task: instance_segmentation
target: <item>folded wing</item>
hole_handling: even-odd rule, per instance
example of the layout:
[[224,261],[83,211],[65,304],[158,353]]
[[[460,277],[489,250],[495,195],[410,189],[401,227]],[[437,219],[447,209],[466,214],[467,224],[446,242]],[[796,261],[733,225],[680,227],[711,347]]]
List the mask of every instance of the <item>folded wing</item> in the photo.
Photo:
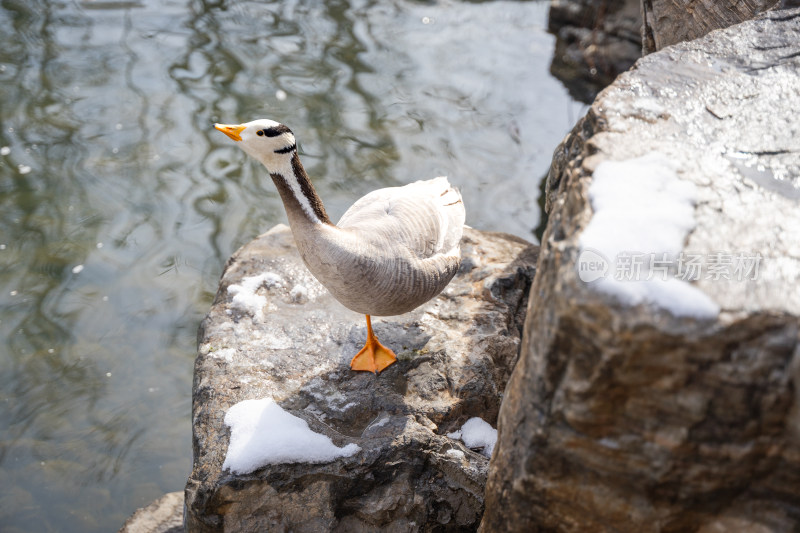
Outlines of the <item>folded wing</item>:
[[391,250],[407,250],[421,261],[440,254],[449,255],[457,254],[465,217],[465,211],[460,193],[450,185],[446,177],[440,177],[431,180],[415,182],[405,186],[380,189],[367,194],[351,206],[338,223],[339,227],[369,234],[373,244],[385,248],[387,253]]

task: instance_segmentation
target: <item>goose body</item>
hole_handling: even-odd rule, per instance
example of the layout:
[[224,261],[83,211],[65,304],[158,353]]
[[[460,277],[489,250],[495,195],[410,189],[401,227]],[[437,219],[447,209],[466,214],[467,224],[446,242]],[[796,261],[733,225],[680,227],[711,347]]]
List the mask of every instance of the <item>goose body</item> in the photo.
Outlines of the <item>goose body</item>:
[[411,311],[440,293],[456,273],[460,260],[459,244],[464,220],[463,209],[458,193],[451,187],[445,177],[427,181],[420,181],[404,186],[377,190],[363,197],[344,214],[337,225],[320,227],[318,233],[293,233],[304,261],[316,278],[346,307],[361,314],[377,316],[397,315]]
[[293,236],[304,263],[320,283],[344,306],[367,316],[368,336],[365,348],[354,357],[350,368],[378,372],[395,361],[395,354],[378,342],[372,330],[370,316],[388,316],[409,312],[439,294],[456,274],[460,263],[460,242],[466,215],[460,193],[443,177],[373,191],[356,201],[335,225],[331,222],[299,159],[294,136],[288,127],[270,120],[261,119],[238,125],[215,124],[216,128],[232,138],[246,152],[257,159],[266,167],[278,190],[286,210]]

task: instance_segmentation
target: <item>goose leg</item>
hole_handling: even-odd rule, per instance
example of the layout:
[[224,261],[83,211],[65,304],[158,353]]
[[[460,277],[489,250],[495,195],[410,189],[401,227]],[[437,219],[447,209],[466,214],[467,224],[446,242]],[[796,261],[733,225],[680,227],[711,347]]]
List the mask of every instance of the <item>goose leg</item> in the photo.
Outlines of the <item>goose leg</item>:
[[380,343],[372,330],[370,315],[366,315],[368,333],[365,345],[351,361],[351,370],[358,371],[367,371],[377,373],[396,362],[396,356],[391,350]]

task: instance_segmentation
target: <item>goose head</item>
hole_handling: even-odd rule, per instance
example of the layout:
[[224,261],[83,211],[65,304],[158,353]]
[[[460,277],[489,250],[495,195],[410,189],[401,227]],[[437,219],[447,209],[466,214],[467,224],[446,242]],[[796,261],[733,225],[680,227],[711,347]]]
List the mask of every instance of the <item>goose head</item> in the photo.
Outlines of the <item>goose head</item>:
[[253,121],[237,125],[219,124],[214,124],[215,128],[234,140],[242,150],[262,163],[271,173],[286,166],[290,161],[296,149],[296,141],[292,132],[287,126],[268,119],[258,119]]

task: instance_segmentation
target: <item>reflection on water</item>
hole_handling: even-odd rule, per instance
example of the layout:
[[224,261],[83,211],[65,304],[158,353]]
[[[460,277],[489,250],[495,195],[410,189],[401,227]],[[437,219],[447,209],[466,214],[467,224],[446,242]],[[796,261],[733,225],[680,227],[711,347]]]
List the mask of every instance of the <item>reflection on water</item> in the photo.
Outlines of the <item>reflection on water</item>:
[[176,2],[171,0],[50,2],[42,0],[4,0],[0,5],[0,449],[0,522],[3,531],[113,531],[132,511],[164,493],[182,488],[191,465],[190,395],[196,326],[211,302],[223,264],[234,249],[286,217],[265,173],[209,127],[212,122],[268,117],[287,122],[297,134],[306,166],[334,219],[355,199],[374,188],[445,174],[463,190],[470,225],[530,237],[538,222],[539,181],[549,165],[550,154],[581,110],[547,74],[553,42],[544,30],[547,4],[534,2],[442,3],[425,4],[403,1]]

